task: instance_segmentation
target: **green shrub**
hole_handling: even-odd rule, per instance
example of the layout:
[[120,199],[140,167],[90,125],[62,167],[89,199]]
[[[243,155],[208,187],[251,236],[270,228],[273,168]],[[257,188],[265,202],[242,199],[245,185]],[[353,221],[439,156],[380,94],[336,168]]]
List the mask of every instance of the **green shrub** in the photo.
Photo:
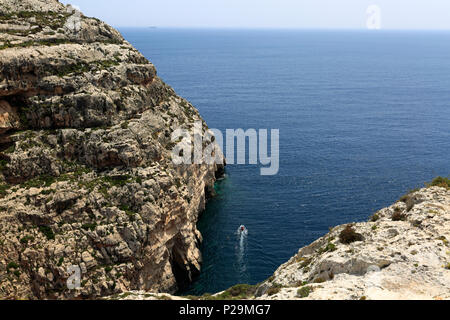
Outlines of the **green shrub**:
[[33,188],[49,187],[50,186],[56,181],[55,177],[48,175],[43,175],[29,180],[21,184],[21,187],[26,189]]
[[112,186],[115,186],[119,187],[124,186],[129,183],[130,183],[132,179],[131,176],[127,175],[123,175],[119,176],[105,176],[103,179],[104,181],[108,183]]
[[6,170],[8,163],[8,161],[4,159],[1,159],[0,162],[0,171],[2,171]]
[[129,216],[130,221],[135,221],[136,217],[136,212],[132,211],[129,206],[125,205],[122,205],[118,208],[123,211],[127,214],[128,218]]
[[82,229],[86,230],[86,231],[88,230],[95,231],[95,230],[97,226],[97,224],[95,223],[87,223],[82,225]]
[[29,241],[33,241],[34,239],[34,237],[27,235],[29,236],[26,236],[20,239],[20,242],[23,244],[28,244]]
[[41,191],[41,192],[40,194],[44,195],[48,195],[56,192],[56,190],[50,189],[46,190]]
[[13,144],[7,148],[4,152],[4,153],[9,154],[13,153],[15,150],[15,143]]
[[320,254],[327,252],[332,252],[336,250],[336,245],[331,242],[327,242],[329,243],[324,247],[319,249],[318,252]]
[[108,273],[112,271],[113,267],[111,266],[107,266],[103,269],[106,270],[104,271]]
[[448,178],[442,177],[440,176],[436,178],[430,183],[426,184],[428,188],[429,187],[435,186],[439,187],[442,187],[448,189],[450,189],[450,179]]
[[379,220],[380,218],[378,214],[376,212],[375,215],[374,213],[370,219],[371,222],[375,222]]
[[297,296],[301,298],[305,298],[309,296],[309,295],[312,291],[312,288],[308,286],[305,286],[297,290]]
[[9,185],[4,184],[0,184],[0,198],[6,196],[8,189],[10,188]]
[[55,239],[55,235],[53,231],[50,227],[46,226],[39,226],[39,231],[45,235],[48,240],[53,240]]
[[9,262],[7,266],[7,271],[9,271],[11,269],[18,269],[19,267],[19,265],[15,262]]
[[60,68],[59,67],[58,73],[57,75],[62,78],[63,77],[70,74],[80,74],[91,71],[90,70],[90,68],[89,64],[82,62],[83,63],[72,64],[66,65]]
[[299,263],[299,268],[304,268],[311,264],[311,263],[313,259],[310,256],[309,258],[303,257],[299,257],[301,258],[297,258],[297,262]]

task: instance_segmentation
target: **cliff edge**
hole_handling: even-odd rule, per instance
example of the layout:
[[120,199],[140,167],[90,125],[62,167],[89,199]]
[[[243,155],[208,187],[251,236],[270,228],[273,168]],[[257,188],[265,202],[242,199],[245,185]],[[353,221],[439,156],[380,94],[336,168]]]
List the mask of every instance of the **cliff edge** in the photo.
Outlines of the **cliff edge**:
[[[199,214],[204,209],[208,194],[212,193],[216,176],[223,168],[216,165],[196,165],[174,166],[171,160],[171,133],[178,128],[190,129],[195,121],[203,121],[197,110],[158,77],[154,66],[122,37],[119,32],[97,19],[87,17],[78,11],[55,0],[0,0],[0,298],[91,298],[131,290],[149,290],[157,292],[173,292],[200,271],[201,255],[198,246],[202,238],[196,227]],[[69,290],[66,284],[74,267],[81,270],[81,289]]]
[[450,179],[437,178],[431,186],[407,194],[394,204],[375,213],[368,222],[346,224],[332,228],[329,233],[307,246],[302,248],[287,262],[279,267],[271,277],[262,283],[255,285],[240,284],[213,295],[179,297],[141,292],[130,292],[110,297],[108,299],[146,300],[165,299],[225,300],[236,299],[280,300],[365,300],[450,299]]
[[430,187],[413,192],[405,196],[398,202],[374,214],[369,222],[338,226],[334,228],[326,235],[310,245],[299,250],[298,254],[277,269],[273,276],[259,288],[259,299],[386,299],[392,300],[401,299],[450,299],[450,188]]

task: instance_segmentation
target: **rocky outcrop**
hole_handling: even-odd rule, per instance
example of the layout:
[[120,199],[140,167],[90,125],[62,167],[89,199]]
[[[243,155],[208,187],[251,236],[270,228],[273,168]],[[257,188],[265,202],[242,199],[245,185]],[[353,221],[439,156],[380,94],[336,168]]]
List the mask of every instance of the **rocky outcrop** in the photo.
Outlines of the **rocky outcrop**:
[[[223,171],[219,165],[194,165],[174,166],[171,160],[172,143],[170,134],[177,128],[191,129],[195,121],[203,121],[195,108],[179,96],[157,76],[155,67],[112,28],[99,20],[87,17],[55,0],[0,0],[0,298],[88,298],[119,293],[128,290],[149,290],[157,292],[173,292],[200,271],[201,255],[198,246],[202,238],[196,227],[199,214],[204,208],[207,196],[212,192],[217,173]],[[81,289],[69,290],[66,285],[71,265],[81,269]]]
[[[196,297],[189,296],[184,298],[205,300],[232,299],[283,300],[311,299],[316,300],[374,300],[387,299],[391,300],[422,299],[450,299],[450,180],[445,180],[446,187],[433,186],[412,192],[393,205],[383,209],[372,216],[369,222],[348,224],[335,227],[328,234],[309,245],[300,249],[296,255],[279,267],[269,279],[258,285],[237,285],[221,293]],[[181,297],[163,297],[153,294],[138,292],[130,292],[108,298],[113,299],[153,300],[158,299],[177,299]]]

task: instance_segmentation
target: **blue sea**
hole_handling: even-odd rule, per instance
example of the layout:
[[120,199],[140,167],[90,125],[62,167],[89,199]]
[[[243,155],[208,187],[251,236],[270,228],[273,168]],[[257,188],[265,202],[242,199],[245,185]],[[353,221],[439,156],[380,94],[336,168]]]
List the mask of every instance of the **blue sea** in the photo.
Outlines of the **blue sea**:
[[[258,166],[227,166],[227,178],[217,183],[218,196],[210,201],[198,224],[204,238],[202,250],[204,260],[202,273],[186,292],[196,294],[221,291],[237,283],[257,284],[267,278],[302,247],[328,232],[329,227],[349,222],[366,221],[371,214],[395,201],[410,189],[419,187],[437,175],[449,176],[450,170],[450,32],[360,31],[229,30],[122,29],[123,36],[156,65],[160,77],[196,106],[210,127],[220,129],[280,129],[280,170],[277,176],[261,176]],[[248,235],[244,240],[235,235],[241,223],[248,228]]]

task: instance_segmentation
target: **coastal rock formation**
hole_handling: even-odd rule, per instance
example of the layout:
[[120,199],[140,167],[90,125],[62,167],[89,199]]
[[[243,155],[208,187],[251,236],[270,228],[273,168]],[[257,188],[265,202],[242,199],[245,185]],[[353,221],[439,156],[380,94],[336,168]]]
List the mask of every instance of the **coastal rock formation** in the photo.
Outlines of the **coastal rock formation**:
[[108,297],[108,299],[144,300],[179,299],[210,300],[254,300],[365,300],[450,299],[450,180],[439,178],[434,186],[411,192],[403,197],[396,203],[375,213],[368,222],[348,224],[335,227],[327,234],[306,247],[301,248],[295,256],[279,267],[271,277],[262,283],[255,285],[238,284],[222,292],[211,295],[178,297],[172,296],[163,296],[146,292],[128,292]]
[[258,299],[431,299],[450,299],[450,189],[440,187],[430,187],[408,194],[395,204],[376,213],[369,222],[339,226],[332,229],[328,234],[302,249],[286,263],[279,267],[272,277],[257,289]]
[[[90,298],[118,293],[129,290],[150,290],[156,292],[173,292],[200,271],[201,256],[198,246],[201,239],[196,223],[209,195],[213,193],[213,183],[224,167],[218,165],[172,165],[171,154],[174,145],[170,135],[177,128],[191,129],[195,121],[202,121],[204,132],[208,128],[194,107],[176,93],[157,76],[155,67],[114,29],[97,19],[87,17],[70,7],[53,0],[0,0],[0,298]],[[81,288],[68,290],[66,283],[71,276],[71,266],[81,270]]]

